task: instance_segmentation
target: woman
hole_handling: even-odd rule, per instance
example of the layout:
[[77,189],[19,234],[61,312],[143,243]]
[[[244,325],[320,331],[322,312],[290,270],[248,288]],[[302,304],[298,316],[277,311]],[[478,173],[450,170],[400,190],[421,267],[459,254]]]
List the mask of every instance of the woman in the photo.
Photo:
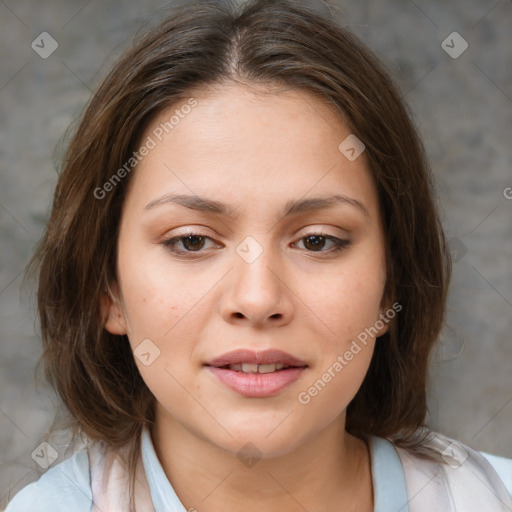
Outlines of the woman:
[[163,511],[298,510],[421,511],[426,510],[499,511],[512,509],[510,482],[504,481],[512,461],[484,455],[425,428],[428,359],[443,324],[450,263],[434,200],[432,179],[420,140],[396,89],[373,55],[345,29],[294,2],[256,0],[239,9],[225,3],[197,2],[182,5],[122,57],[94,95],[69,146],[55,194],[51,219],[34,261],[39,267],[39,305],[47,375],[74,419],[74,432],[88,436],[89,445],[21,491],[6,510],[112,510]]

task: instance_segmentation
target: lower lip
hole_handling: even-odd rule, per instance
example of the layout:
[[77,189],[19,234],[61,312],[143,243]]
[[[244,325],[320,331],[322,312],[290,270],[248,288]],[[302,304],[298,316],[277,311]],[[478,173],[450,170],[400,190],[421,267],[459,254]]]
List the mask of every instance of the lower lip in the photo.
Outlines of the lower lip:
[[248,397],[254,397],[258,398],[272,396],[276,395],[289,385],[298,380],[307,367],[296,367],[265,374],[261,373],[249,373],[233,371],[228,369],[206,366],[224,385],[243,396]]

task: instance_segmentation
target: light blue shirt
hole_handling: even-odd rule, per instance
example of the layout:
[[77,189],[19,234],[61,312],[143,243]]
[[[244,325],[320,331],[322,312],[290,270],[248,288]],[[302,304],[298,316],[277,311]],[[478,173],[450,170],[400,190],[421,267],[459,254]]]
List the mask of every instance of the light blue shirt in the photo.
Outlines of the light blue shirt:
[[[49,470],[36,482],[30,484],[21,490],[7,506],[6,512],[90,512],[92,508],[91,482],[88,456],[86,450],[82,450]],[[388,441],[381,438],[372,437],[370,444],[371,462],[374,496],[374,512],[387,512],[392,511],[409,512],[408,501],[404,474],[400,460],[394,446]],[[145,429],[142,435],[141,443],[143,463],[155,512],[187,512],[166,476],[155,452],[149,431]],[[484,454],[494,467],[505,483],[510,494],[512,494],[512,461]]]

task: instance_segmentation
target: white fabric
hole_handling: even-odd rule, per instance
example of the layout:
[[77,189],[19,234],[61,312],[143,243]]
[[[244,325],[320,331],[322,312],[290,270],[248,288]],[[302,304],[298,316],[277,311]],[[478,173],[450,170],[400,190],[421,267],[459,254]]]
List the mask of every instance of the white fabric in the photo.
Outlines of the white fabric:
[[430,512],[434,511],[453,512],[512,512],[512,500],[502,480],[489,462],[484,456],[469,447],[437,433],[433,433],[433,437],[425,446],[437,453],[443,461],[437,462],[422,459],[412,455],[406,450],[401,448],[396,448],[403,467],[406,483],[410,512]]
[[[373,512],[512,512],[512,503],[507,491],[512,497],[512,460],[476,452],[461,444],[436,434],[427,445],[421,445],[442,463],[422,459],[406,450],[398,448],[386,439],[372,437],[370,444],[375,507]],[[26,486],[9,501],[6,512],[132,512],[129,507],[129,488],[128,475],[121,457],[126,457],[126,451],[114,452],[101,443],[93,443],[48,470],[36,481]],[[138,465],[135,492],[136,512],[187,512],[168,479],[158,459],[148,430],[144,429],[141,440],[142,464]]]
[[[425,446],[437,454],[439,462],[421,458],[402,448],[395,448],[403,468],[410,512],[512,512],[512,500],[503,482],[489,462],[484,456],[468,447],[439,434],[434,434]],[[99,444],[89,448],[89,454],[93,503],[92,512],[131,512],[129,506],[128,476],[120,457],[126,453],[107,450],[104,445]],[[140,463],[137,469],[136,500],[136,512],[155,512],[143,465]]]
[[[129,478],[125,462],[127,454],[126,450],[111,450],[103,443],[95,443],[88,448],[91,479],[91,486],[93,501],[91,512],[130,512],[129,487]],[[136,512],[154,512],[148,484],[140,458],[136,473],[135,494],[135,502]]]

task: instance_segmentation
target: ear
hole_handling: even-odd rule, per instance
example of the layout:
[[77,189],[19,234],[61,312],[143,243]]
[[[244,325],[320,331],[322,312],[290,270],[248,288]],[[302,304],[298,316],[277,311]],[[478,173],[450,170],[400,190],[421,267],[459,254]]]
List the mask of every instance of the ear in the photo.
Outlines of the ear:
[[385,334],[389,329],[389,327],[393,321],[393,319],[396,315],[397,311],[396,306],[391,304],[391,299],[385,294],[382,299],[381,304],[379,310],[379,316],[376,320],[375,326],[378,330],[377,338]]
[[122,306],[120,300],[117,283],[114,283],[107,287],[107,291],[103,292],[101,296],[101,303],[100,305],[102,318],[104,319],[104,328],[113,335],[122,335],[127,334],[126,321]]

